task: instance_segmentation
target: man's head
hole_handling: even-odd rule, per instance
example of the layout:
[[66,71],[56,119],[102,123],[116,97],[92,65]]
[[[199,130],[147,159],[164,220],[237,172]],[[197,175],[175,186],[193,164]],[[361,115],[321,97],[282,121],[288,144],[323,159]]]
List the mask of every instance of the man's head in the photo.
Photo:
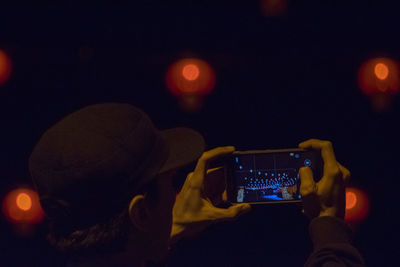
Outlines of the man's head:
[[[126,229],[133,240],[143,243],[142,249],[153,247],[155,251],[166,246],[171,224],[172,209],[175,193],[172,187],[171,180],[176,170],[197,160],[204,149],[204,141],[200,134],[188,128],[177,128],[161,131],[156,129],[147,115],[140,110],[128,104],[107,103],[89,106],[70,114],[45,132],[35,147],[29,160],[29,166],[32,177],[39,193],[42,206],[54,226],[54,243],[59,244],[64,240],[64,250],[80,251],[79,241],[86,243],[83,248],[96,247],[101,243],[113,243],[116,237],[127,236],[117,228]],[[153,257],[152,252],[146,251],[146,257]],[[95,237],[87,239],[91,232]],[[108,228],[114,228],[107,233]]]

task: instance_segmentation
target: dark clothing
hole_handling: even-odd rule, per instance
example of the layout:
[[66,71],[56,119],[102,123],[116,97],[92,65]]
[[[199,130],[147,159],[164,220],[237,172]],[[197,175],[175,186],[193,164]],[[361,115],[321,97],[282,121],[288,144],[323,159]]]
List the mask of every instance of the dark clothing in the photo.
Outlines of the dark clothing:
[[314,267],[318,266],[325,267],[330,267],[347,266],[345,267],[365,266],[364,260],[356,248],[351,245],[352,239],[352,232],[348,225],[341,219],[327,216],[313,219],[309,226],[309,231],[313,246],[313,251],[305,264],[308,267]]
[[[303,266],[310,267],[356,267],[365,266],[364,260],[356,248],[352,246],[352,231],[348,225],[341,219],[327,216],[315,218],[310,222],[309,228],[309,232],[313,247],[313,251]],[[79,262],[70,263],[67,267],[110,266],[118,266],[111,263],[108,263],[103,262],[97,258],[98,259],[89,259]]]

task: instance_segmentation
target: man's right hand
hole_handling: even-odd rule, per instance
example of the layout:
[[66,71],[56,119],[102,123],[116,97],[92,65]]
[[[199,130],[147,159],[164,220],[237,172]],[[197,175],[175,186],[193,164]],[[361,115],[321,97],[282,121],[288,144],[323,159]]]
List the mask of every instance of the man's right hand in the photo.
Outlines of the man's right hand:
[[345,212],[345,184],[350,178],[350,171],[337,162],[331,142],[315,139],[311,139],[299,144],[299,148],[320,150],[323,161],[324,161],[323,176],[320,181],[316,183],[313,178],[312,170],[308,167],[302,167],[299,171],[301,183],[300,187],[300,191],[303,201],[304,209],[303,211],[308,217],[313,218],[319,216],[328,216],[344,218]]

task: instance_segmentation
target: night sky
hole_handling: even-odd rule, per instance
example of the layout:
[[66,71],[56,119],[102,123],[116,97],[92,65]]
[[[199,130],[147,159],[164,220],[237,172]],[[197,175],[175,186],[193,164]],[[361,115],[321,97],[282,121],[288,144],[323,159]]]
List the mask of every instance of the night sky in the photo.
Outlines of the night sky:
[[[243,1],[239,3],[228,1],[150,1],[88,4],[76,1],[59,4],[48,1],[34,4],[0,8],[0,48],[10,56],[13,66],[10,79],[0,87],[1,153],[0,198],[16,187],[31,184],[27,162],[34,145],[45,130],[67,114],[87,105],[102,102],[126,102],[142,108],[160,129],[184,126],[192,127],[204,135],[208,149],[233,144],[237,150],[296,147],[299,142],[312,138],[332,140],[338,161],[352,171],[351,185],[364,190],[370,199],[370,212],[368,217],[355,228],[355,243],[365,258],[368,266],[393,266],[398,264],[398,234],[399,168],[400,106],[399,97],[393,97],[391,104],[384,113],[376,111],[358,86],[357,77],[360,66],[370,58],[385,57],[400,61],[399,4],[380,1],[368,3],[364,1],[290,1],[286,12],[278,16],[265,16],[258,1]],[[310,248],[307,232],[307,221],[293,204],[268,207],[257,207],[248,215],[236,222],[214,226],[195,240],[187,241],[170,257],[171,265],[206,266],[240,263],[250,266],[301,266],[307,258]],[[168,67],[177,60],[189,57],[200,58],[212,66],[217,77],[213,92],[205,98],[203,106],[196,112],[185,112],[166,88],[165,75]],[[63,259],[49,247],[44,240],[45,224],[39,224],[30,236],[18,236],[5,218],[0,216],[0,266],[56,266]]]

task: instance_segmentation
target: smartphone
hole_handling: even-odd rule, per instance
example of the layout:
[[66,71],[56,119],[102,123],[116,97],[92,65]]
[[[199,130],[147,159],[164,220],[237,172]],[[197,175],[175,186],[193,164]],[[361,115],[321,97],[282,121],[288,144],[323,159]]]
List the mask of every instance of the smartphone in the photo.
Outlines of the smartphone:
[[277,203],[301,202],[299,169],[304,166],[309,166],[312,170],[315,182],[321,179],[323,172],[323,162],[321,156],[320,151],[295,148],[293,149],[265,150],[235,151],[225,164],[226,184],[228,201],[232,203],[266,204]]

